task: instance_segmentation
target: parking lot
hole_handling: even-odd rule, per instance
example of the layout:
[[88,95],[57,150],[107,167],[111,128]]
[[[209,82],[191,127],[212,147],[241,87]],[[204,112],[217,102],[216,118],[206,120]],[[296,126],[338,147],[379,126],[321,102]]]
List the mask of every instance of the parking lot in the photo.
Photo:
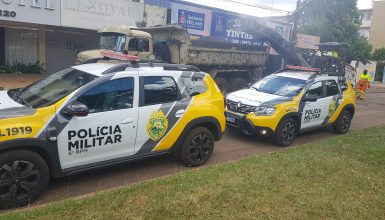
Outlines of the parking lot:
[[[35,204],[41,204],[72,197],[81,196],[138,182],[170,175],[190,169],[180,165],[172,156],[166,156],[159,158],[155,158],[98,171],[94,171],[71,177],[52,180],[47,191]],[[227,130],[222,140],[216,144],[215,151],[208,164],[210,165],[238,160],[247,156],[272,152],[282,150],[282,148],[277,147],[270,143],[253,137],[249,137]],[[385,124],[385,117],[383,117],[383,111],[385,104],[385,90],[381,89],[372,89],[367,95],[367,99],[363,101],[358,101],[357,111],[351,127],[351,132],[367,128]],[[331,129],[324,129],[319,131],[315,131],[300,135],[295,141],[293,146],[307,143],[325,138],[331,137],[335,135]]]

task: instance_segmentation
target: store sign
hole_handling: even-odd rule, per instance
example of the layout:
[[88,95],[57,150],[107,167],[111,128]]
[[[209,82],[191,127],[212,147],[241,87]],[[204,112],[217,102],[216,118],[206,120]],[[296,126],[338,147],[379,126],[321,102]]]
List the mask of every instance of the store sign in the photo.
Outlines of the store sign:
[[183,27],[190,29],[203,31],[204,30],[205,16],[204,14],[181,9],[179,9],[178,12],[178,23]]
[[0,0],[0,19],[5,20],[23,22],[40,24],[55,25],[60,25],[60,0]]
[[320,37],[316,36],[309,35],[303,34],[297,34],[297,42],[296,47],[299,48],[315,50],[319,49],[318,48],[318,46],[314,46],[320,43]]
[[261,45],[264,43],[258,37],[246,32],[242,31],[242,22],[238,16],[217,12],[213,12],[212,16],[211,29],[211,36],[217,37],[221,37],[225,39],[229,42],[237,44],[256,45]]
[[[157,19],[150,17],[155,16],[153,13],[146,13],[146,9],[154,11],[154,9],[146,6],[142,3],[134,2],[130,0],[62,0],[61,15],[61,20],[62,26],[73,27],[98,30],[98,29],[110,26],[124,25],[133,26],[147,26],[147,20],[151,21],[151,25],[161,24],[165,24],[166,20],[166,9],[157,7],[157,11],[162,11],[162,16]],[[157,20],[157,24],[152,22]],[[158,12],[156,16],[160,16]]]
[[210,31],[212,11],[208,9],[180,3],[176,3],[172,2],[171,5],[171,23],[177,23],[186,28],[189,34],[197,36],[210,36]]

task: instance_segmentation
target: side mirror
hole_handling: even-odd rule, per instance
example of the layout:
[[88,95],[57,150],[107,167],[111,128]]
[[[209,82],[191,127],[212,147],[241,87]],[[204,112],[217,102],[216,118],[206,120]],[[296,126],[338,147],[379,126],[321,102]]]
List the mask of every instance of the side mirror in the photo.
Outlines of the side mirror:
[[64,114],[70,116],[84,117],[88,115],[89,114],[89,110],[87,106],[82,103],[78,102],[76,102],[71,104],[70,104],[65,107],[62,112]]
[[312,95],[308,94],[304,96],[303,101],[306,102],[316,102],[318,99],[318,97],[314,95]]
[[342,85],[341,87],[341,91],[343,91],[343,92],[347,90],[348,90],[348,86],[346,85]]

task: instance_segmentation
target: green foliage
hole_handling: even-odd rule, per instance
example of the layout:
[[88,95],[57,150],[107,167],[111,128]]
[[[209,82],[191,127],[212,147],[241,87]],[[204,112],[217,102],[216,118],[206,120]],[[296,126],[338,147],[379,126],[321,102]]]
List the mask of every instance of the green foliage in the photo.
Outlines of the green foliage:
[[32,73],[30,74],[38,73],[42,73],[44,70],[42,65],[38,62],[34,64],[28,63],[30,64],[23,64],[18,62],[13,65],[0,65],[0,74],[3,73]]
[[299,31],[306,34],[321,36],[321,42],[342,42],[350,44],[350,49],[343,55],[347,58],[347,62],[354,60],[358,60],[366,64],[370,57],[372,48],[367,39],[359,34],[358,30],[361,23],[361,18],[357,8],[357,0],[312,0],[305,8],[301,18]]
[[383,219],[385,207],[385,127],[346,134],[322,141],[269,154],[255,156],[236,162],[200,168],[159,179],[151,180],[115,190],[109,190],[81,198],[65,200],[42,206],[0,213],[0,219],[20,220],[25,219],[129,219]]
[[377,61],[384,63],[385,61],[385,48],[381,48],[374,50],[374,51],[372,55],[372,60]]

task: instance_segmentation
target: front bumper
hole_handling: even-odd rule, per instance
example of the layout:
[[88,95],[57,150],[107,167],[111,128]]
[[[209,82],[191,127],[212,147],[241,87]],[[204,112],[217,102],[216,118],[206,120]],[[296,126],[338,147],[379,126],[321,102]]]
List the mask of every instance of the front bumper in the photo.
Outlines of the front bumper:
[[255,135],[263,137],[267,137],[271,136],[275,133],[274,132],[271,128],[262,126],[255,126],[252,121],[248,120],[246,116],[248,115],[243,115],[230,112],[231,111],[227,111],[225,112],[226,120],[226,125],[229,127],[235,128],[236,129],[247,135],[251,136]]

